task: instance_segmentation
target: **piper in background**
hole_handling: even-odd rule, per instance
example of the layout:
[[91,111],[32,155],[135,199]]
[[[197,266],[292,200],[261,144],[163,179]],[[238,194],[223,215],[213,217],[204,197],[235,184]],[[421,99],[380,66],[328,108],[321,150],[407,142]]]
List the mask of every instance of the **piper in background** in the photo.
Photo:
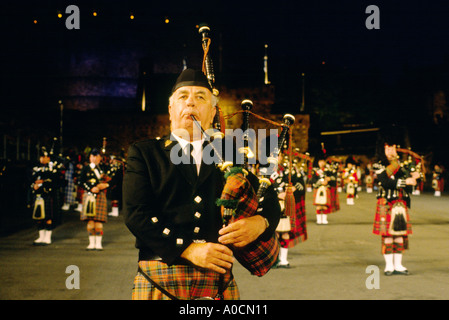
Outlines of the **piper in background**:
[[388,276],[396,274],[406,275],[410,272],[402,265],[402,256],[403,250],[408,248],[408,235],[412,233],[409,214],[410,202],[410,197],[409,195],[412,190],[412,186],[416,185],[416,180],[419,176],[418,172],[412,172],[410,176],[401,166],[399,162],[396,147],[398,143],[394,133],[384,133],[384,142],[378,146],[378,152],[380,161],[374,165],[378,180],[379,186],[377,198],[377,204],[373,229],[373,233],[382,237],[382,251],[385,261],[385,266],[384,273]]
[[367,193],[371,193],[373,192],[374,182],[374,176],[373,163],[370,161],[367,165],[365,171],[365,179],[366,191]]
[[[278,233],[281,247],[276,268],[289,268],[288,255],[288,249],[293,247],[299,243],[307,240],[306,216],[305,211],[305,193],[306,189],[305,182],[306,178],[304,172],[293,166],[290,175],[288,156],[281,153],[279,156],[279,167],[277,172],[273,173],[271,178],[273,186],[278,193],[278,197],[282,213],[280,221],[275,231]],[[294,211],[290,210],[293,214],[287,214],[285,205],[286,189],[289,185],[289,173],[291,182],[293,189],[293,193],[295,201],[295,206]]]
[[340,204],[339,197],[337,189],[339,172],[340,162],[339,158],[331,157],[327,159],[327,166],[329,174],[328,174],[330,178],[329,183],[329,187],[331,199],[331,209],[330,207],[331,212],[336,212],[340,210]]
[[107,176],[111,178],[109,182],[110,187],[109,187],[107,192],[108,212],[109,216],[117,217],[119,214],[120,200],[122,197],[122,186],[124,170],[124,162],[119,160],[116,156],[112,155],[111,154],[109,166],[106,172]]
[[87,228],[89,239],[89,244],[86,250],[103,250],[102,244],[103,230],[103,224],[107,222],[107,205],[106,192],[109,185],[106,181],[109,181],[108,177],[104,174],[105,168],[101,165],[102,157],[98,149],[93,148],[89,157],[90,162],[88,165],[84,166],[80,174],[79,181],[80,186],[84,189],[83,200],[83,207],[80,219],[87,222]]
[[329,175],[329,171],[326,165],[325,157],[325,153],[321,153],[315,157],[313,167],[313,171],[311,179],[311,183],[313,187],[314,191],[313,196],[313,203],[316,207],[316,213],[317,217],[316,224],[328,224],[327,215],[331,213],[331,205],[332,207],[330,190],[329,186],[329,182],[331,179]]
[[64,211],[70,210],[71,206],[76,204],[76,197],[75,174],[75,165],[74,161],[75,155],[71,149],[67,154],[64,160],[64,164],[65,170],[64,176],[66,183],[64,189],[64,203],[62,207]]
[[346,161],[346,167],[343,174],[343,178],[345,182],[345,186],[347,197],[347,204],[350,205],[354,205],[354,199],[356,196],[358,188],[359,180],[357,175],[355,159],[351,156],[349,156]]
[[439,164],[435,164],[434,167],[432,178],[432,187],[434,190],[434,196],[435,196],[439,197],[444,190],[444,181],[443,174],[444,168]]
[[52,231],[54,227],[54,216],[58,206],[55,195],[57,190],[59,174],[57,169],[50,160],[50,156],[45,147],[43,147],[40,152],[39,165],[34,167],[32,170],[32,180],[31,189],[33,201],[33,210],[32,217],[37,223],[39,233],[39,237],[34,241],[34,245],[46,245],[51,244]]

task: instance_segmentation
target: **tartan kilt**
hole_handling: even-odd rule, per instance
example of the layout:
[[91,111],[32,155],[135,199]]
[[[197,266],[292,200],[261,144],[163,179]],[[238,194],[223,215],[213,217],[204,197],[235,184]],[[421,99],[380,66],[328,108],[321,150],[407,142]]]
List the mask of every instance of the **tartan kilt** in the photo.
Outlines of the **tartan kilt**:
[[67,182],[67,184],[64,189],[64,203],[69,204],[74,204],[76,201],[76,188],[73,177],[74,173],[74,168],[73,164],[69,164],[67,168],[67,170],[65,174],[65,178]]
[[444,190],[444,180],[445,179],[441,178],[438,181],[438,189],[437,189],[438,191],[443,192]]
[[[389,204],[385,198],[378,198],[376,208],[375,218],[373,226],[373,233],[377,235],[392,237],[396,236],[392,235],[388,232],[390,226],[391,218],[391,214],[392,204]],[[410,220],[409,212],[407,206],[405,206],[406,210],[407,234],[412,234],[412,230]]]
[[294,247],[297,244],[306,241],[307,239],[306,215],[305,210],[305,197],[301,196],[299,201],[296,202],[295,209],[295,215],[290,217],[291,230],[288,232],[289,236],[287,243],[288,248]]
[[313,194],[313,204],[317,206],[324,206],[327,208],[323,210],[322,209],[321,213],[328,214],[332,213],[331,209],[332,205],[331,201],[331,197],[330,188],[326,188],[326,200],[327,200],[325,205],[319,204],[318,205],[315,201],[317,193],[317,189],[314,189]]
[[[181,300],[192,300],[206,297],[210,297],[214,298],[218,293],[219,279],[219,274],[213,271],[200,269],[189,265],[173,265],[169,266],[163,262],[151,260],[152,261],[139,261],[139,265],[143,272],[159,285],[176,297]],[[170,298],[164,294],[146,279],[143,275],[138,272],[134,279],[132,294],[132,300],[170,300]],[[228,285],[224,291],[223,294],[225,300],[239,300],[240,296],[236,282],[231,276],[231,270],[224,275],[224,283]]]
[[[104,190],[99,192],[96,196],[96,215],[94,216],[87,216],[82,213],[84,212],[81,212],[80,220],[84,221],[93,220],[101,222],[107,222],[107,214],[108,216],[107,208],[107,204],[106,191]],[[87,196],[87,192],[84,192],[83,197],[83,207]]]
[[338,195],[337,188],[335,187],[330,187],[330,196],[331,200],[330,202],[331,204],[329,209],[331,212],[335,212],[339,210],[340,210],[339,196]]
[[73,179],[69,179],[66,186],[64,190],[64,202],[68,204],[74,204],[76,201],[75,185],[73,181]]

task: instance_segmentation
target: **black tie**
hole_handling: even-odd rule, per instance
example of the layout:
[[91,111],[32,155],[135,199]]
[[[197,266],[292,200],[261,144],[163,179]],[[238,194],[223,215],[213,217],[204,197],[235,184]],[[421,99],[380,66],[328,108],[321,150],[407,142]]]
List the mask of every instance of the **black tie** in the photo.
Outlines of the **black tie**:
[[189,143],[190,144],[187,144],[185,148],[185,152],[187,156],[188,160],[188,165],[193,174],[194,177],[198,176],[197,175],[197,169],[196,164],[194,158],[192,154],[193,149],[193,145]]

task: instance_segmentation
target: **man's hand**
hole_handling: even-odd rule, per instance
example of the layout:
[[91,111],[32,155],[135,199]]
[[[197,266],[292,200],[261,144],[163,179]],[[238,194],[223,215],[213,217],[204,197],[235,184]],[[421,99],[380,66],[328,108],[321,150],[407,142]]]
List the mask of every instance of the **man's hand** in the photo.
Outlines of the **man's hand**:
[[189,261],[195,265],[199,267],[209,269],[218,273],[224,274],[228,270],[231,268],[234,261],[233,252],[229,248],[225,246],[220,244],[212,243],[206,242],[208,243],[193,243],[188,246],[181,255],[181,257]]
[[43,180],[39,179],[41,180],[37,180],[35,181],[33,186],[34,190],[36,190],[40,188],[43,182]]
[[99,190],[103,190],[109,187],[109,184],[107,183],[100,183],[96,186]]
[[266,229],[266,223],[264,217],[257,215],[250,217],[241,219],[231,223],[227,226],[219,230],[219,234],[221,235],[218,239],[220,243],[227,245],[232,245],[236,247],[243,247],[247,245],[257,239]]
[[406,181],[406,185],[408,185],[415,186],[417,183],[415,178],[409,177],[411,178],[408,178],[404,181]]

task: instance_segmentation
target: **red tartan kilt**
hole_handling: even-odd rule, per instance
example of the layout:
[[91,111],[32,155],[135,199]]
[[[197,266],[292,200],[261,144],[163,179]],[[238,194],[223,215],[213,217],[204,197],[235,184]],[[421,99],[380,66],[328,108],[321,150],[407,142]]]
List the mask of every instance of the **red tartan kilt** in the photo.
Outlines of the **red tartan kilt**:
[[444,179],[441,178],[438,182],[438,191],[443,192],[444,190]]
[[331,206],[330,206],[329,210],[332,212],[336,212],[336,211],[340,210],[339,196],[338,195],[337,188],[335,187],[330,187]]
[[[84,215],[82,211],[81,213],[80,220],[85,221],[89,220],[93,220],[101,222],[107,222],[107,214],[108,216],[107,208],[107,204],[106,191],[104,190],[100,192],[99,192],[96,197],[96,215],[92,217]],[[84,207],[85,199],[87,196],[87,192],[84,192],[83,196],[83,200],[82,202]]]
[[[390,226],[391,218],[391,210],[392,206],[387,202],[385,198],[378,198],[376,208],[375,218],[373,226],[373,233],[377,235],[393,237],[388,231]],[[409,212],[407,206],[406,208],[407,231],[407,235],[412,234],[412,230],[410,220]]]
[[295,215],[290,217],[290,221],[291,229],[288,233],[290,238],[287,240],[287,246],[290,248],[301,242],[307,241],[306,213],[305,210],[305,198],[303,195],[300,200],[300,201],[296,202],[295,207]]

